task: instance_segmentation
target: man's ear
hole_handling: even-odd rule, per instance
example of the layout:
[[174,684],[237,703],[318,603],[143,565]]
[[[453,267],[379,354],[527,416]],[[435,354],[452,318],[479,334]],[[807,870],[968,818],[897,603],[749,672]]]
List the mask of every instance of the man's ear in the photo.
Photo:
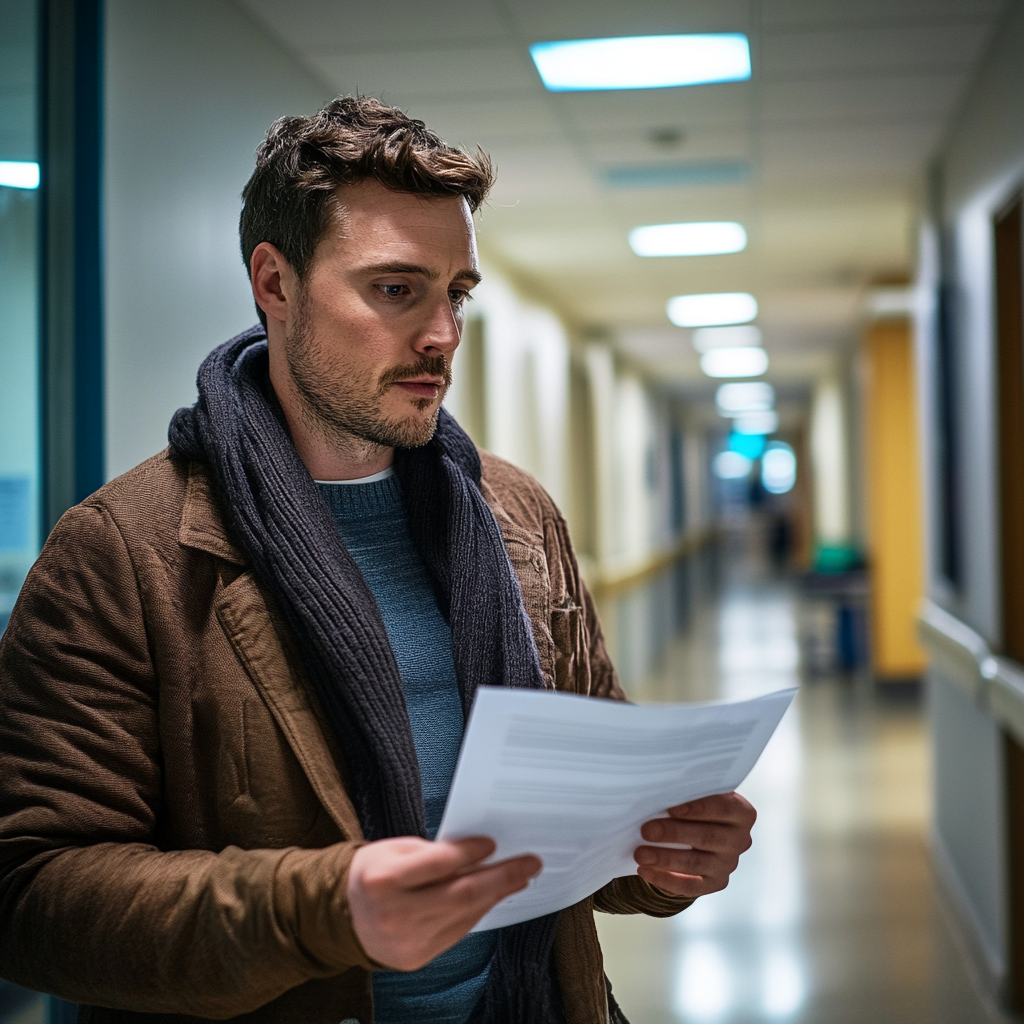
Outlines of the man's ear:
[[262,242],[254,249],[250,262],[250,279],[255,302],[269,318],[283,322],[287,320],[290,307],[297,301],[298,278],[291,266],[278,249],[270,243]]

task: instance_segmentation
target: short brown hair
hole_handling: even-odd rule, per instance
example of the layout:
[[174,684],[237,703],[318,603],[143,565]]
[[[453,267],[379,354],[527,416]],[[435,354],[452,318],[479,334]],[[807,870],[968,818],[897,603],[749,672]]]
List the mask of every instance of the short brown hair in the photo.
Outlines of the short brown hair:
[[[242,192],[243,204],[240,220],[241,253],[248,272],[253,251],[263,241],[276,246],[302,280],[308,270],[316,247],[328,228],[335,209],[335,189],[371,178],[392,191],[440,197],[464,196],[473,212],[483,203],[494,177],[489,158],[479,149],[475,157],[446,144],[421,122],[371,97],[345,97],[334,100],[312,116],[285,116],[274,122],[256,152],[256,168]],[[265,313],[258,309],[261,321],[266,325]]]

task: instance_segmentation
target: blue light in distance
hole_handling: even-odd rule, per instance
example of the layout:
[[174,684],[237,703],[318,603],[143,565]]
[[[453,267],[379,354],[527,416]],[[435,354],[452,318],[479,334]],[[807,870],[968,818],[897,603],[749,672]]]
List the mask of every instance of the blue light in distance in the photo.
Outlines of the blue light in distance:
[[765,436],[760,434],[746,434],[733,431],[729,436],[728,451],[736,452],[751,460],[759,459],[765,447]]
[[25,161],[0,161],[0,186],[34,190],[38,188],[40,183],[40,169],[38,163]]
[[548,91],[571,91],[664,88],[710,83],[748,80],[751,76],[750,55],[747,37],[741,33],[665,35],[543,42],[530,46],[530,54]]

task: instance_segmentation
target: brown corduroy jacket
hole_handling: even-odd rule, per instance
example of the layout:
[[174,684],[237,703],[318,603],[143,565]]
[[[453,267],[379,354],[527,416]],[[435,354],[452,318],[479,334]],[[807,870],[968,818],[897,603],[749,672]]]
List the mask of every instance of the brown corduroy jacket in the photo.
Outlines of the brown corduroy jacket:
[[[226,532],[203,468],[182,469],[162,453],[102,489],[62,517],[26,582],[0,646],[0,976],[89,1006],[80,1019],[108,1024],[231,1018],[262,1024],[372,1024],[371,964],[354,934],[346,903],[347,867],[363,836],[346,787],[345,752],[337,747],[304,672],[301,657]],[[623,700],[561,516],[535,480],[485,453],[483,493],[495,513],[529,613],[546,684],[554,689]],[[609,1009],[593,910],[666,916],[687,906],[634,877],[615,880],[589,899],[560,913],[554,956],[568,1024],[606,1024]]]

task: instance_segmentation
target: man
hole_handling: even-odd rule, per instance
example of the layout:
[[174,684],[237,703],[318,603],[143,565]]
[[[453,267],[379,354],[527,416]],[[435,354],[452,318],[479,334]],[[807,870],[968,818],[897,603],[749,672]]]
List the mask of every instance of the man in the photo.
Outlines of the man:
[[0,649],[0,963],[7,978],[83,1004],[80,1021],[121,1022],[234,1018],[257,1022],[481,1022],[597,1024],[620,1018],[606,986],[592,912],[673,914],[700,895],[723,887],[749,841],[754,810],[735,793],[671,810],[643,827],[636,877],[617,879],[576,907],[496,932],[468,933],[483,914],[543,868],[534,856],[489,865],[490,839],[434,842],[469,707],[478,684],[551,688],[623,700],[561,518],[544,491],[526,474],[476,449],[441,407],[469,295],[480,276],[472,219],[492,180],[488,163],[442,145],[424,126],[370,99],[345,99],[308,118],[284,118],[271,128],[245,192],[240,236],[262,324],[215,350],[199,370],[199,402],[172,420],[169,449],[103,488],[60,520],[24,588]]

